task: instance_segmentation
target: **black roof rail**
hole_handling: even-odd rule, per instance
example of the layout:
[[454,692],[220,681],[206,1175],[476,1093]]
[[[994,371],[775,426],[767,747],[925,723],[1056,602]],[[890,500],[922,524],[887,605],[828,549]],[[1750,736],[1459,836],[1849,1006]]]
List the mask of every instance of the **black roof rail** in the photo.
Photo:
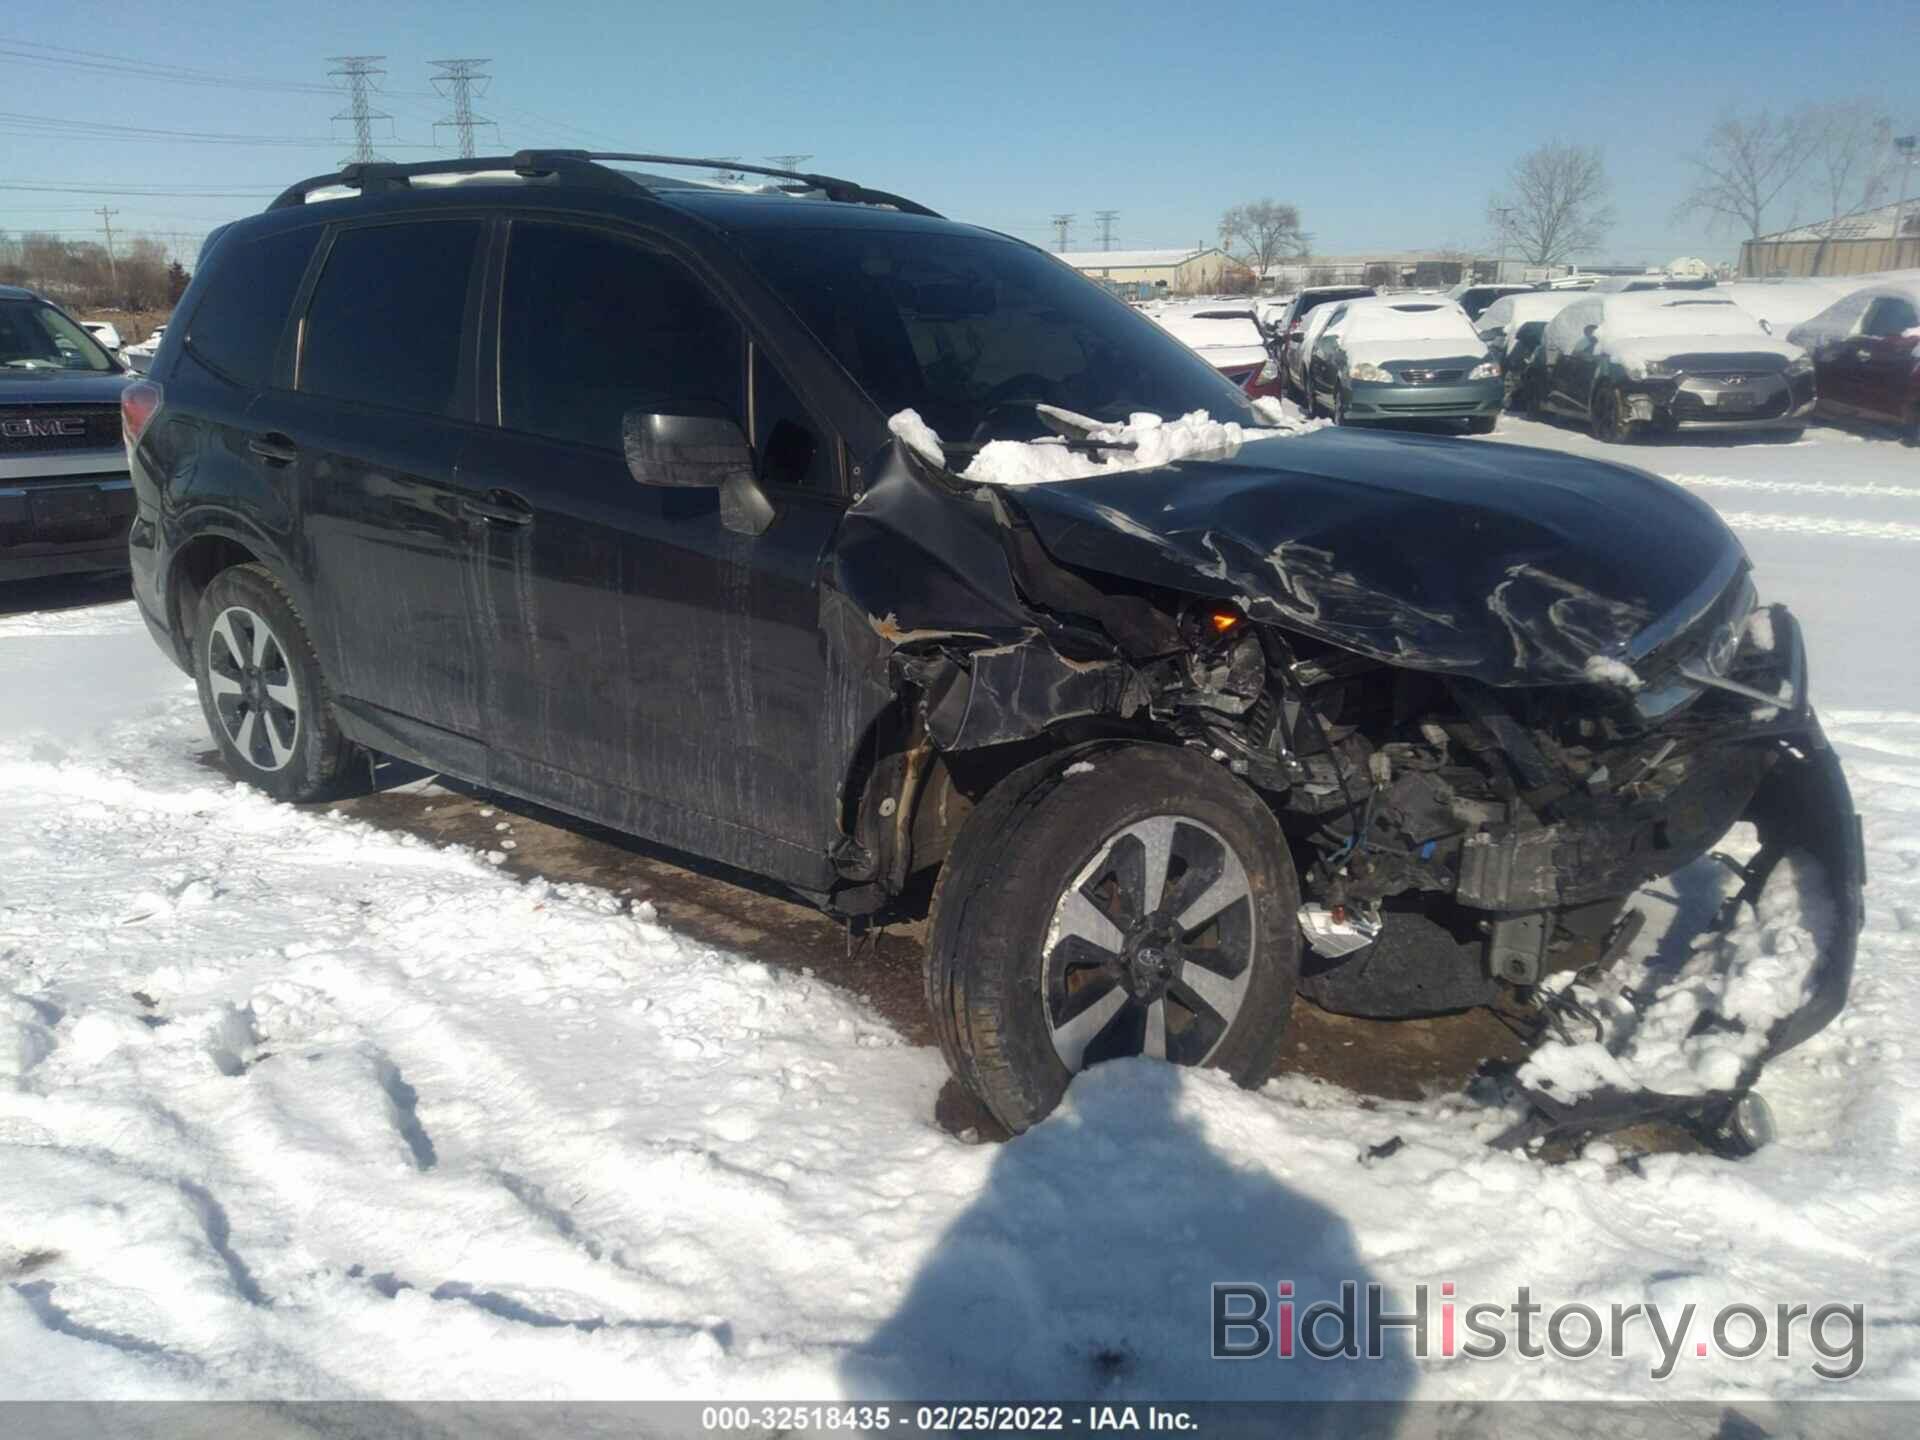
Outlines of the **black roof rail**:
[[890,206],[903,212],[933,218],[943,218],[935,211],[916,202],[892,193],[871,189],[849,180],[823,174],[741,163],[734,160],[620,152],[556,151],[545,154],[600,163],[611,162],[659,164],[782,178],[799,182],[808,189],[821,191],[832,201]]
[[354,188],[365,194],[406,190],[414,176],[510,171],[527,178],[563,175],[568,182],[606,190],[645,189],[643,182],[607,167],[606,162],[645,163],[768,176],[796,181],[796,187],[819,191],[832,201],[889,206],[906,213],[941,219],[937,212],[908,199],[833,176],[740,163],[730,160],[619,152],[531,149],[506,155],[400,163],[382,161],[351,163],[332,173],[311,177],[287,188],[269,204],[269,211],[301,205],[315,191],[331,188]]

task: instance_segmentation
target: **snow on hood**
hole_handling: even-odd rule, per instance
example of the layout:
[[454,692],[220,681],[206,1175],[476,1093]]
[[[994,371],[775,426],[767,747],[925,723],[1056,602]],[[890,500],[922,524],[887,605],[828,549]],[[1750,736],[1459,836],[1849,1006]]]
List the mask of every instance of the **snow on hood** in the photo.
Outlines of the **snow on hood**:
[[1484,358],[1487,346],[1476,337],[1449,336],[1444,338],[1386,338],[1375,340],[1342,340],[1342,346],[1351,361],[1380,364],[1387,362],[1464,358],[1476,363]]
[[1764,334],[1757,329],[1750,334],[1688,334],[1649,336],[1609,336],[1604,326],[1596,337],[1605,353],[1623,362],[1643,363],[1683,354],[1770,354],[1789,360],[1800,358],[1805,352],[1800,346]]
[[[1102,423],[1061,410],[1053,413],[1078,422],[1092,439],[1132,445],[1134,449],[1092,453],[1070,449],[1062,439],[1049,437],[1028,441],[994,440],[982,447],[959,475],[970,482],[1007,486],[1043,484],[1159,467],[1185,460],[1232,459],[1245,443],[1305,433],[1322,428],[1326,421],[1303,422],[1286,417],[1278,401],[1265,397],[1253,402],[1254,412],[1266,424],[1253,430],[1234,422],[1219,422],[1200,409],[1170,421],[1149,412],[1134,412],[1125,424]],[[945,465],[941,439],[911,408],[889,417],[889,428],[906,446],[932,463]]]

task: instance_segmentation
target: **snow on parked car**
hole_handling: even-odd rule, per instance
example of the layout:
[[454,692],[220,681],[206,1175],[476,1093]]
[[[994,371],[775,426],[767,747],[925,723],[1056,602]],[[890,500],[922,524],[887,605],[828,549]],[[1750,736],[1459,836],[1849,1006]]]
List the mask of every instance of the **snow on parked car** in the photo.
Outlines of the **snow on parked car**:
[[1329,318],[1309,357],[1309,409],[1329,412],[1338,426],[1380,420],[1461,420],[1473,434],[1492,431],[1504,400],[1502,367],[1456,301],[1440,296],[1397,295],[1347,301]]
[[1818,410],[1824,416],[1898,426],[1910,444],[1920,445],[1920,366],[1915,365],[1920,337],[1920,275],[1911,279],[1859,288],[1795,328],[1789,338],[1810,351],[1818,383]]
[[1588,423],[1596,438],[1617,442],[1637,440],[1654,430],[1802,431],[1814,412],[1814,365],[1800,346],[1774,336],[1749,311],[1712,291],[1663,291],[1594,294],[1566,308],[1549,322],[1542,342],[1543,410]]
[[1535,363],[1547,322],[1580,297],[1576,291],[1530,291],[1498,298],[1480,314],[1476,330],[1489,349],[1501,357],[1506,411],[1529,413],[1537,402],[1538,370]]

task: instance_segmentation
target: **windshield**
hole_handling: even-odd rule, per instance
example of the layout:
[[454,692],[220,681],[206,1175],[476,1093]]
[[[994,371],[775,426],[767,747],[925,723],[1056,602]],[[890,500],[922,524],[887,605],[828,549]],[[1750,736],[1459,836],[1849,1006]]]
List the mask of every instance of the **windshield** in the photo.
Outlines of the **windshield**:
[[1247,397],[1159,327],[1043,252],[990,236],[837,227],[749,232],[740,237],[756,267],[885,415],[911,409],[950,443],[1033,439],[1051,433],[1034,408],[1042,403],[1103,421],[1122,422],[1138,411],[1170,418],[1202,410],[1217,420],[1258,425]]
[[116,365],[96,340],[54,307],[35,300],[18,301],[0,301],[0,367],[9,370],[66,370],[113,372]]

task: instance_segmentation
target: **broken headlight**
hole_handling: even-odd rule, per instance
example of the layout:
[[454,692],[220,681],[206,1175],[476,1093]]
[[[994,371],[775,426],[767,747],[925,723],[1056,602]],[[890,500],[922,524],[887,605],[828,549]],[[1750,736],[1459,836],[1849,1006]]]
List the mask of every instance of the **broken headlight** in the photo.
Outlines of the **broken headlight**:
[[1628,377],[1635,380],[1673,378],[1681,372],[1666,360],[1658,359],[1635,360],[1630,359],[1624,362],[1624,368]]
[[1472,380],[1497,378],[1503,373],[1500,364],[1490,359],[1475,366],[1469,373],[1467,379]]

